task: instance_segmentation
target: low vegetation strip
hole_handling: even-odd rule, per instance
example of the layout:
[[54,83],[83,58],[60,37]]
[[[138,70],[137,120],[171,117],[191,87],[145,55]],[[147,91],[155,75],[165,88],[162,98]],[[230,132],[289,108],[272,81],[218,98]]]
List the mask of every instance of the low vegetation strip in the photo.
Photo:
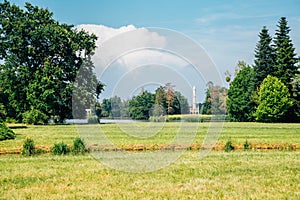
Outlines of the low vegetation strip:
[[[247,141],[247,150],[267,150],[290,151],[298,151],[300,148],[300,124],[275,124],[253,123],[232,123],[226,122],[222,131],[219,139],[213,150],[216,151],[222,151],[227,141],[231,140],[235,150],[243,150]],[[193,151],[200,150],[210,124],[208,123],[199,123],[199,127],[196,135],[191,145],[169,145],[176,134],[181,123],[170,122],[165,124],[161,131],[149,138],[137,138],[128,134],[123,132],[121,128],[116,124],[86,125],[79,125],[81,128],[95,130],[101,128],[105,133],[107,137],[115,146],[115,147],[101,145],[101,141],[96,141],[92,144],[91,141],[87,141],[87,147],[91,151],[113,151],[117,150],[132,151],[144,151],[167,150],[180,150],[184,149]],[[78,130],[75,125],[61,125],[33,126],[31,125],[26,128],[14,129],[17,138],[10,140],[0,141],[0,155],[7,154],[20,154],[22,151],[22,147],[27,137],[31,138],[34,142],[36,150],[40,153],[46,154],[50,152],[54,144],[63,142],[71,147],[75,138],[78,137]],[[140,125],[146,128],[150,123],[145,122]],[[82,135],[84,140],[84,135]]]
[[[95,144],[87,147],[87,152],[93,153],[94,152],[102,152],[125,151],[133,152],[150,151],[183,151],[181,150],[196,151],[203,150],[202,144],[181,145],[179,144],[135,144],[119,146],[105,145],[99,145]],[[263,143],[249,143],[249,147],[246,149],[244,145],[233,144],[234,150],[268,150],[287,151],[300,151],[300,144],[278,143],[269,144]],[[17,147],[12,149],[0,149],[0,155],[15,154],[22,154],[22,147]],[[40,145],[34,147],[38,153],[36,154],[47,154],[51,153],[52,146]],[[215,145],[212,150],[215,151],[223,151],[225,147],[225,143],[222,142]],[[70,144],[68,148],[71,148]]]

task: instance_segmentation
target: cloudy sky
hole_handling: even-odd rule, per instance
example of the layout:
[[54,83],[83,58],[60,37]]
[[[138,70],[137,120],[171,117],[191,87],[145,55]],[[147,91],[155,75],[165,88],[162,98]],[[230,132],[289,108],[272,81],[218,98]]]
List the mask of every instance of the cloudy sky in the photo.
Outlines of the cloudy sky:
[[[139,86],[146,86],[145,77],[154,77],[146,81],[159,85],[163,82],[155,72],[159,71],[159,74],[168,73],[168,79],[164,82],[172,82],[188,96],[192,92],[183,86],[197,85],[200,102],[203,97],[205,89],[205,82],[212,80],[205,71],[205,67],[214,65],[218,73],[217,78],[222,77],[227,69],[233,74],[237,61],[242,60],[249,64],[253,63],[253,54],[258,38],[258,33],[264,25],[270,30],[271,36],[275,33],[277,21],[285,15],[292,30],[290,34],[298,54],[300,55],[300,4],[299,0],[254,0],[250,1],[230,0],[216,0],[212,1],[192,0],[154,0],[148,1],[144,0],[89,0],[85,1],[75,0],[53,0],[49,1],[39,0],[26,0],[33,4],[43,7],[48,7],[54,14],[54,18],[63,23],[73,24],[95,34],[100,37],[96,45],[104,47],[97,49],[94,61],[101,77],[107,83],[106,95],[119,94],[115,91],[121,90],[120,85],[129,88],[126,97],[130,97]],[[173,46],[174,42],[185,44],[184,50]],[[23,6],[26,1],[20,0],[10,0],[18,5]],[[137,77],[141,77],[139,81],[128,83]],[[150,47],[147,49],[138,49],[142,47]],[[131,31],[130,35],[123,34]],[[119,45],[118,40],[124,41]],[[199,55],[197,59],[193,54]],[[195,76],[200,70],[200,75]],[[129,84],[136,84],[134,87]]]

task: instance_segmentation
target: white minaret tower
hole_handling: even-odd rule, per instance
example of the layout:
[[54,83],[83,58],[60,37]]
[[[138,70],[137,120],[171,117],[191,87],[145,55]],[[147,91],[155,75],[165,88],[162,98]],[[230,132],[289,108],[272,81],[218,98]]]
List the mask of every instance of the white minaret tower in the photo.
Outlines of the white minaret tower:
[[193,105],[192,103],[192,109],[195,110],[196,110],[197,106],[196,95],[196,88],[194,85],[193,90],[193,103],[192,101]]
[[196,96],[196,88],[194,85],[193,90],[192,105],[192,107],[190,109],[190,114],[199,114],[199,110],[197,105]]

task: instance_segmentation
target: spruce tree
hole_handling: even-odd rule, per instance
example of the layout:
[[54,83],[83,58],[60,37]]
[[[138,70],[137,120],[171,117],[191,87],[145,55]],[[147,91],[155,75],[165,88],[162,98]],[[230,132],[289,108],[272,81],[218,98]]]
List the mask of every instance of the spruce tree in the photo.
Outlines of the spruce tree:
[[254,64],[255,62],[254,69],[254,90],[259,87],[263,80],[269,75],[274,75],[275,67],[275,53],[274,49],[271,44],[272,40],[272,39],[268,32],[268,30],[265,25],[259,34],[259,40],[256,46],[255,53],[255,57]]
[[[299,75],[299,65],[297,65],[298,59],[296,56],[295,49],[290,38],[289,33],[291,30],[286,23],[288,23],[285,17],[281,17],[277,26],[279,30],[276,30],[274,41],[275,45],[276,57],[276,71],[275,76],[279,78],[284,84],[288,87],[290,95],[294,102],[297,102],[297,99],[293,95],[293,88],[292,84],[293,78],[295,78],[298,73]],[[300,120],[298,115],[297,117],[298,107],[296,103],[287,112],[285,117],[285,121],[291,122],[295,122]]]
[[282,83],[283,83],[289,88],[290,94],[292,88],[291,84],[292,78],[296,76],[299,72],[299,70],[298,72],[299,66],[296,65],[298,61],[296,57],[295,49],[293,46],[292,41],[290,38],[289,33],[291,29],[288,27],[286,18],[282,17],[279,21],[278,26],[277,24],[278,29],[276,31],[274,41],[275,45],[276,57],[276,70],[274,75],[280,79]]

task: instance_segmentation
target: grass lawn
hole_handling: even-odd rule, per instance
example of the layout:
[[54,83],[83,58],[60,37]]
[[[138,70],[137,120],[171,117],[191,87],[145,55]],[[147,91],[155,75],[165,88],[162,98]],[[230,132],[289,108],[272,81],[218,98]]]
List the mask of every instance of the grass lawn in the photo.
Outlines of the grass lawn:
[[[30,157],[26,157],[18,155],[0,155],[0,199],[126,199],[300,199],[300,150],[264,150],[256,149],[245,152],[241,150],[226,153],[222,151],[213,151],[201,160],[198,151],[186,151],[179,159],[167,166],[157,171],[145,173],[132,173],[119,171],[109,168],[89,155],[75,156],[71,155],[65,156],[54,156],[47,154]],[[109,140],[118,145],[146,144],[167,144],[176,135],[179,123],[166,123],[160,131],[148,138],[144,137],[136,137],[128,133],[124,133],[117,124],[81,125],[78,129],[75,125],[45,126],[30,126],[25,129],[14,129],[18,137],[14,140],[0,141],[0,151],[20,149],[26,136],[32,138],[37,146],[51,146],[55,143],[63,141],[71,146],[74,138],[78,136],[81,128],[89,130],[101,129]],[[247,139],[250,143],[273,144],[293,144],[300,147],[300,124],[225,123],[218,142],[224,144],[230,137],[234,145],[242,145]],[[210,123],[200,123],[193,143],[202,143]],[[150,124],[143,123],[139,125],[146,130]],[[158,122],[155,126],[160,126]]]
[[0,156],[0,198],[7,199],[96,199],[201,199],[300,199],[300,152],[236,152],[232,153],[214,152],[200,160],[197,152],[188,152],[174,163],[169,166],[157,171],[149,173],[128,173],[107,168],[89,156],[38,156],[29,158],[14,156]]

